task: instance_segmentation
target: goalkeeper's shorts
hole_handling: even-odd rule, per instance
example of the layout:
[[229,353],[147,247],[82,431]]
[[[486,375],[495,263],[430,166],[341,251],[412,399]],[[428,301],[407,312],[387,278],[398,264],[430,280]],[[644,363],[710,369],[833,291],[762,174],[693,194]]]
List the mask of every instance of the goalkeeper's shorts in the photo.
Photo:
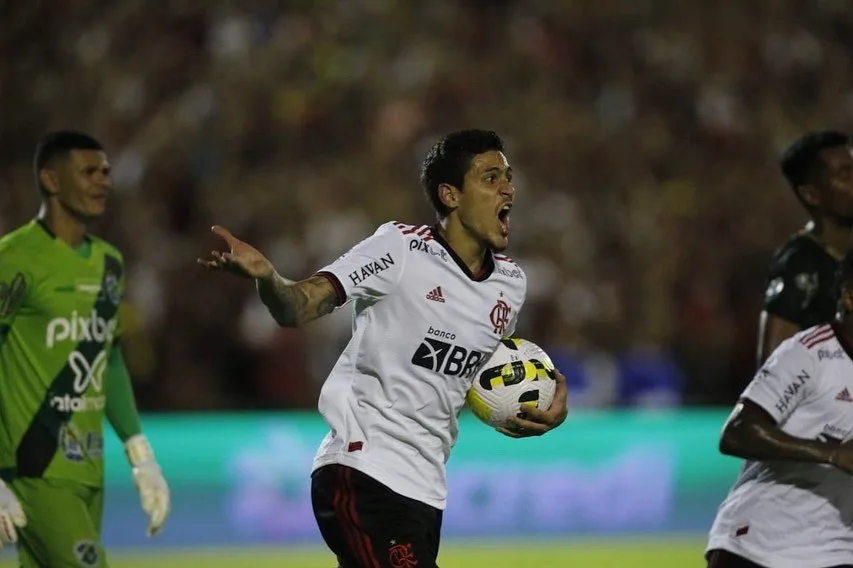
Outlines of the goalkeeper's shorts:
[[337,557],[339,568],[436,568],[443,511],[401,495],[363,473],[349,467],[335,464],[319,468],[312,475],[312,501],[314,513],[321,533],[327,545]]
[[31,478],[16,478],[9,485],[21,504],[27,519],[27,527],[18,530],[19,538],[17,549],[21,568],[107,568],[106,555],[100,541],[100,533],[103,510],[103,490],[66,480]]

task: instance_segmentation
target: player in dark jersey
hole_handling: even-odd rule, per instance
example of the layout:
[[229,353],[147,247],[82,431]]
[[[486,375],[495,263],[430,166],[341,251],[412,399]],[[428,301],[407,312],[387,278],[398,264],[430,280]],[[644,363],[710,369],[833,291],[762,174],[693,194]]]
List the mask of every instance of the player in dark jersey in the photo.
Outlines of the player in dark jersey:
[[834,319],[837,309],[833,285],[839,261],[847,252],[853,224],[853,142],[847,134],[836,131],[819,131],[805,134],[793,143],[784,153],[780,162],[781,170],[796,196],[811,217],[809,223],[774,253],[766,281],[763,309],[760,317],[757,353],[759,366],[780,343],[798,331]]
[[103,215],[111,186],[109,163],[101,145],[89,135],[62,130],[43,137],[35,153],[35,176],[44,203],[37,218],[0,238],[0,480],[0,546],[17,542],[21,568],[107,567],[107,561],[100,540],[103,505],[103,424],[105,417],[123,443],[145,511],[149,516],[149,534],[159,531],[169,511],[169,490],[141,428],[129,375],[120,350],[121,320],[119,309],[125,284],[122,254],[106,241],[88,233],[88,225]]

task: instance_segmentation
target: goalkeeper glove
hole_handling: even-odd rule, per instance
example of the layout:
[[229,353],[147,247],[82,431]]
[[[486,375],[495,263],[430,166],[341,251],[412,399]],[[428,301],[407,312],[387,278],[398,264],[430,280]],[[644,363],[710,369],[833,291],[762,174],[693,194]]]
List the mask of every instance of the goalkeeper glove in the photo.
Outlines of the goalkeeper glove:
[[20,503],[13,493],[3,481],[0,481],[0,549],[7,545],[16,543],[18,539],[17,528],[26,526],[26,519]]
[[125,448],[128,459],[132,467],[132,472],[134,483],[140,495],[142,508],[149,518],[147,533],[149,537],[155,535],[163,526],[170,511],[171,503],[169,488],[154,457],[153,451],[144,435],[140,434],[130,437],[125,443]]

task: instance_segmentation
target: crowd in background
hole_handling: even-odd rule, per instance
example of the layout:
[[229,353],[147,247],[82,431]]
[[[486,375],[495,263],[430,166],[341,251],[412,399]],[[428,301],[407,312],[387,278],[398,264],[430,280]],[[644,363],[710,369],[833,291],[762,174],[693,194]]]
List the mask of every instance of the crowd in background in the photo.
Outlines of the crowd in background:
[[719,2],[667,0],[499,0],[412,2],[401,0],[226,1],[53,0],[8,4],[0,24],[0,102],[0,233],[31,219],[39,206],[31,168],[33,145],[46,130],[71,127],[91,132],[106,145],[115,172],[110,214],[97,231],[123,248],[128,271],[124,345],[143,409],[311,408],[324,377],[351,333],[348,309],[299,330],[278,329],[257,301],[252,284],[226,275],[205,273],[193,260],[220,245],[208,231],[214,221],[270,255],[283,275],[305,278],[389,219],[421,224],[435,219],[417,183],[418,164],[429,145],[445,131],[468,127],[493,128],[505,137],[518,186],[509,253],[528,273],[529,296],[518,332],[544,346],[570,376],[574,406],[729,404],[754,370],[757,321],[769,254],[806,220],[775,165],[781,149],[806,129],[850,127],[853,120],[853,15],[846,0]]

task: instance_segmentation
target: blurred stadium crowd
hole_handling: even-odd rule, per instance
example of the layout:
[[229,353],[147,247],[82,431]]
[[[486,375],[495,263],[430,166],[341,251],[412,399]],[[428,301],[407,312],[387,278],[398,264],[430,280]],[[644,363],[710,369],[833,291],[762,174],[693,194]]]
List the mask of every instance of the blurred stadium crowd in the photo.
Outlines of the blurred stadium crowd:
[[301,330],[277,330],[245,281],[203,272],[193,260],[218,244],[207,230],[216,221],[271,255],[284,275],[306,277],[388,219],[427,224],[433,217],[417,185],[418,160],[440,133],[463,127],[492,127],[507,138],[519,188],[510,252],[529,274],[529,298],[519,333],[547,347],[570,377],[574,406],[701,404],[729,403],[751,374],[764,274],[770,253],[805,220],[774,163],[781,148],[807,128],[849,128],[853,119],[853,15],[846,0],[784,1],[585,0],[574,2],[491,0],[412,2],[403,0],[169,1],[46,0],[6,3],[0,29],[0,102],[0,230],[7,231],[34,215],[37,205],[30,158],[36,138],[48,129],[70,127],[88,130],[107,145],[115,174],[114,214],[99,231],[124,249],[129,270],[124,343],[143,409],[313,408],[321,381],[349,335],[347,310]]

